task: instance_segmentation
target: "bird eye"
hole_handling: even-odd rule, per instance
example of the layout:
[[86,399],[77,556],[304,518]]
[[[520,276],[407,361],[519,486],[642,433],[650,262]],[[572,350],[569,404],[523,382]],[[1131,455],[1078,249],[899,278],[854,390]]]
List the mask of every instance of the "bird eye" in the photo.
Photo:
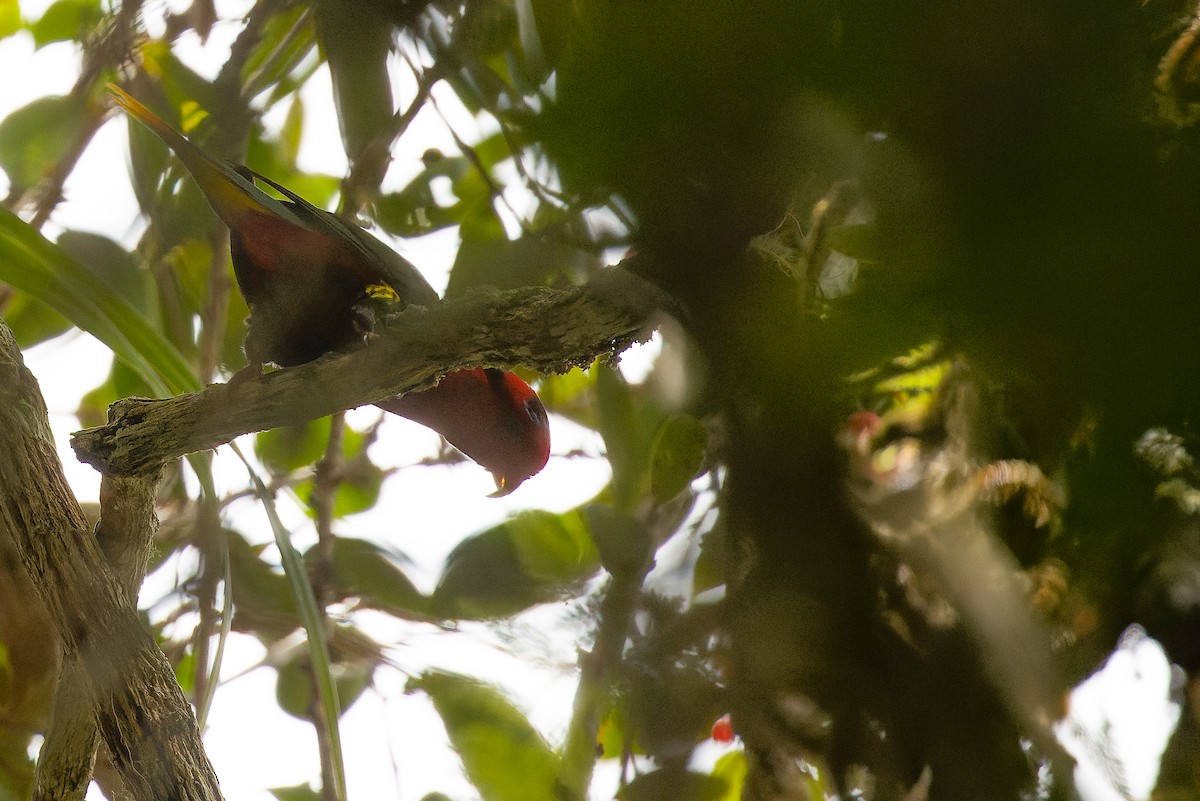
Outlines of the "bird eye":
[[537,398],[529,398],[524,404],[526,415],[534,422],[543,425],[547,424],[547,414],[543,405]]

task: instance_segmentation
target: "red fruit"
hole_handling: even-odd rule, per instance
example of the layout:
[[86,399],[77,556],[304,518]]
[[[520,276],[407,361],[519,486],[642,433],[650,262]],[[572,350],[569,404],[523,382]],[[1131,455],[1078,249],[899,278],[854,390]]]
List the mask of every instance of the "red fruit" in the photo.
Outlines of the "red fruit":
[[713,724],[711,732],[711,739],[719,743],[726,744],[733,743],[735,736],[730,715],[726,714],[721,717]]

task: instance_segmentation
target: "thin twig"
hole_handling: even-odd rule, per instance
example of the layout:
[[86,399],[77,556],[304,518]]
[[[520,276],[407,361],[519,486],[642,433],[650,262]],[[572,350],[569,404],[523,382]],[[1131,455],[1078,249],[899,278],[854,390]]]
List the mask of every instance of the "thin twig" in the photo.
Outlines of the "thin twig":
[[245,27],[231,46],[229,58],[219,72],[214,82],[218,97],[227,99],[231,103],[235,99],[244,106],[247,98],[243,97],[244,86],[242,80],[242,73],[262,35],[266,25],[272,17],[291,4],[291,0],[258,0],[247,15]]
[[431,94],[429,100],[431,105],[439,116],[456,145],[463,154],[472,164],[487,186],[491,198],[498,199],[509,210],[523,232],[528,233],[532,232],[529,225],[515,210],[504,195],[503,190],[492,176],[475,149],[459,136],[445,115],[441,110],[435,97]]
[[[377,165],[390,158],[391,145],[404,133],[431,96],[432,87],[442,78],[436,68],[420,73],[410,60],[409,64],[417,81],[417,88],[412,101],[404,112],[398,111],[393,115],[390,125],[379,133],[364,149],[360,157],[351,164],[349,172],[342,184],[342,213],[353,217],[364,204],[366,175],[383,175],[386,171]],[[372,193],[378,192],[378,187],[373,187]]]
[[[501,188],[495,181],[474,148],[468,144],[458,135],[441,109],[435,97],[430,93],[427,100],[441,119],[446,129],[459,149],[475,168],[489,189],[489,197],[498,198],[509,210],[523,231],[529,232],[528,224],[516,212],[504,196]],[[401,55],[415,73],[417,69],[408,54]]]
[[650,537],[645,537],[644,553],[631,557],[628,565],[614,567],[598,613],[599,626],[592,650],[580,654],[580,676],[563,751],[561,780],[566,798],[579,801],[586,799],[597,755],[596,748],[599,725],[610,700],[612,683],[619,670],[635,612],[639,607],[639,599],[646,576],[654,564]]
[[345,423],[344,411],[330,416],[330,432],[324,455],[316,464],[309,503],[315,512],[318,538],[316,562],[312,569],[312,583],[318,605],[323,611],[332,598],[333,547],[335,539],[332,528],[337,491],[344,478],[342,449],[344,441]]
[[[327,608],[333,597],[333,561],[335,538],[333,531],[334,506],[338,489],[343,480],[343,448],[345,428],[345,413],[339,412],[330,416],[330,432],[324,455],[315,466],[312,489],[309,502],[315,513],[318,541],[315,552],[315,561],[310,570],[310,580],[326,638],[330,638],[332,633]],[[325,724],[326,718],[320,700],[321,696],[315,671],[310,676],[313,688],[313,699],[309,714],[310,721],[316,735],[321,767],[321,796],[324,801],[337,801],[337,782],[332,742]]]
[[94,136],[107,117],[107,108],[91,101],[97,84],[103,75],[125,59],[135,38],[134,34],[142,0],[133,0],[123,4],[107,29],[96,41],[83,47],[84,58],[81,72],[68,96],[79,104],[85,115],[84,123],[70,146],[42,180],[30,190],[9,196],[4,203],[11,210],[33,201],[35,208],[30,224],[36,228],[41,228],[63,197],[64,184]]
[[306,7],[301,13],[281,41],[279,45],[252,75],[248,76],[243,86],[244,98],[246,102],[266,89],[266,85],[259,89],[259,84],[265,80],[264,76],[269,75],[289,50],[292,44],[303,32],[305,28],[310,22],[311,10]]

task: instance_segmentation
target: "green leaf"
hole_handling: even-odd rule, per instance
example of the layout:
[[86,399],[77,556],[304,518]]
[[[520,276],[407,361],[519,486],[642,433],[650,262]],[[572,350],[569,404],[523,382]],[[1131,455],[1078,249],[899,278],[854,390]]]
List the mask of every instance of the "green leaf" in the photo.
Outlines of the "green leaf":
[[516,547],[518,557],[527,575],[541,583],[562,586],[590,576],[599,566],[598,556],[587,529],[583,515],[578,509],[560,514],[531,510],[522,513],[503,524]]
[[618,371],[610,367],[601,367],[596,370],[596,395],[600,433],[603,437],[613,474],[611,487],[614,503],[621,508],[632,508],[641,498],[648,484],[648,448],[643,435],[630,388]]
[[723,794],[719,797],[719,801],[737,801],[741,798],[747,772],[747,764],[744,751],[740,750],[734,750],[720,757],[715,764],[712,771],[714,777],[721,779],[725,782],[725,789]]
[[306,721],[310,719],[314,695],[312,674],[305,660],[293,659],[278,669],[276,681],[276,701],[281,710],[297,718]]
[[597,429],[596,412],[590,391],[594,383],[593,373],[579,368],[573,368],[569,373],[544,375],[538,383],[538,394],[547,409],[564,416],[576,423],[592,429]]
[[306,783],[288,787],[272,788],[269,791],[280,801],[321,801],[323,794],[312,788]]
[[713,722],[727,710],[728,701],[721,688],[716,685],[710,667],[685,658],[670,665],[657,665],[653,668],[634,665],[626,672],[628,707],[631,731],[648,755],[661,759],[684,753],[710,737]]
[[153,311],[153,283],[149,272],[141,268],[138,261],[117,242],[105,236],[89,232],[65,230],[58,237],[57,244],[70,256],[106,283],[115,294],[129,301],[132,306],[144,315],[150,316]]
[[345,150],[352,162],[357,161],[374,138],[389,127],[394,105],[387,63],[392,43],[392,29],[380,16],[376,5],[355,0],[318,0],[315,5],[315,28],[324,50],[334,86],[334,95]]
[[430,610],[433,616],[445,619],[496,619],[511,615],[549,599],[522,570],[512,541],[502,525],[463,541],[449,556],[441,578],[431,597]]
[[215,129],[206,110],[220,105],[217,90],[213,83],[185,64],[172,50],[170,42],[155,39],[144,43],[138,48],[144,72],[155,77],[154,89],[165,102],[148,104],[169,123],[194,140]]
[[29,756],[32,734],[28,731],[7,727],[0,727],[0,766],[5,767],[0,772],[0,801],[23,801],[31,797],[34,775],[34,762]]
[[339,702],[341,706],[340,712],[343,714],[353,706],[371,684],[373,678],[375,664],[361,659],[348,662],[342,662],[335,665],[336,673],[335,680]]
[[617,792],[616,797],[620,801],[718,801],[727,795],[727,781],[721,777],[703,774],[674,767],[668,767],[640,775]]
[[545,56],[540,38],[532,0],[515,0],[514,5],[518,21],[519,37],[526,65],[539,84],[548,74]]
[[857,260],[869,262],[879,261],[879,247],[876,241],[876,228],[874,224],[866,223],[837,226],[830,230],[828,236],[828,244],[831,249]]
[[395,236],[410,237],[426,234],[458,223],[461,218],[459,204],[444,206],[439,203],[432,187],[433,180],[449,177],[452,181],[467,170],[475,169],[465,157],[446,157],[436,151],[426,153],[426,167],[403,189],[398,192],[382,195],[375,203],[374,218],[385,231]]
[[[528,2],[531,8],[530,15],[536,24],[538,39],[546,62],[544,66],[547,71],[554,69],[558,64],[568,32],[575,23],[573,11],[567,6],[554,0],[518,0],[523,4]],[[527,54],[527,59],[532,69],[536,66]],[[533,78],[538,79],[542,77],[535,69]],[[520,25],[525,25],[524,19],[520,19]],[[522,11],[518,5],[518,15]],[[526,37],[522,32],[522,41]]]
[[595,572],[599,566],[599,558],[580,509],[560,514],[538,511],[525,512],[504,523],[463,541],[449,556],[440,581],[431,598],[431,613],[438,617],[461,619],[491,619],[508,616],[537,604],[558,598]]
[[695,418],[689,415],[682,414],[669,417],[659,429],[652,448],[650,485],[651,493],[655,500],[661,503],[671,499],[690,484],[703,466],[708,437],[704,426]]
[[[117,243],[100,235],[75,231],[64,231],[59,238],[59,246],[69,255],[107,284],[117,296],[131,300],[140,312],[148,316],[151,310],[149,275],[140,269],[132,256]],[[4,310],[4,317],[21,347],[28,347],[63,333],[73,326],[70,321],[27,293],[16,291]]]
[[268,107],[280,98],[294,90],[298,84],[288,80],[289,76],[310,54],[316,46],[316,38],[308,4],[301,4],[272,15],[266,24],[261,37],[248,58],[242,72],[242,79],[251,93],[258,93],[269,87],[274,87],[268,99]]
[[37,49],[47,44],[58,41],[76,40],[83,41],[83,35],[95,27],[103,18],[103,12],[98,0],[59,0],[48,7],[39,20],[29,25]]
[[255,454],[270,471],[279,474],[288,473],[313,464],[323,456],[330,435],[330,418],[325,417],[296,426],[283,427],[259,433],[255,438]]
[[147,322],[145,317],[99,279],[11,212],[0,210],[0,279],[44,302],[82,329],[91,333],[111,348],[118,357],[134,368],[156,393],[165,395],[198,390],[201,386],[178,350]]
[[[369,510],[377,503],[383,486],[384,472],[368,458],[365,452],[365,439],[362,434],[347,428],[344,433],[343,454],[344,459],[334,493],[332,514],[337,519]],[[329,428],[327,419],[283,430],[282,436],[274,436],[278,431],[264,432],[258,436],[256,447],[264,461],[275,472],[284,473],[300,469],[319,461],[325,454]],[[315,480],[311,477],[296,483],[294,489],[297,496],[307,504],[310,515],[316,515],[313,499]],[[312,423],[325,423],[314,427]]]
[[292,100],[279,134],[279,141],[283,150],[284,156],[288,163],[294,164],[298,156],[304,129],[305,109],[302,97],[298,94]]
[[489,244],[503,243],[508,241],[507,231],[494,206],[491,187],[477,169],[473,168],[462,173],[452,184],[453,193],[462,200],[454,206],[454,213],[460,224],[460,237],[464,243],[471,242]]
[[3,315],[5,321],[12,331],[19,346],[24,349],[53,338],[73,328],[70,321],[27,293],[15,291],[5,307]]
[[[346,473],[338,484],[335,492],[332,512],[335,518],[342,518],[372,509],[378,501],[383,486],[384,472],[363,456],[348,467]],[[310,497],[301,493],[303,497]]]
[[262,548],[251,546],[237,531],[225,530],[234,597],[234,626],[236,630],[256,635],[266,643],[270,643],[296,630],[300,624],[295,600],[289,592],[287,580],[278,570],[262,560]]
[[632,575],[643,568],[650,555],[652,544],[649,530],[638,518],[626,511],[603,503],[592,503],[586,509],[589,528],[604,567],[613,575]]
[[498,237],[481,239],[473,235],[464,221],[463,240],[450,275],[446,296],[455,298],[474,286],[491,286],[501,289],[550,284],[563,279],[579,280],[595,266],[595,256],[565,243],[563,238],[564,230],[559,226],[552,226],[546,230],[528,233],[515,240],[508,240],[500,229]]
[[7,37],[20,30],[22,26],[20,8],[18,0],[0,0],[0,39]]
[[86,103],[73,96],[45,96],[37,99],[12,113],[0,123],[0,166],[8,176],[12,186],[12,191],[21,192],[45,178],[71,151],[92,123]]
[[196,679],[196,651],[190,647],[174,666],[175,675],[180,687],[186,695],[191,696],[195,689]]
[[334,542],[332,561],[334,582],[341,597],[358,597],[362,605],[404,618],[425,617],[428,599],[419,592],[399,566],[400,557],[369,541],[346,537],[337,537]]
[[602,759],[615,759],[623,757],[626,753],[644,755],[644,752],[632,737],[624,703],[618,698],[609,708],[599,724],[597,731],[597,756]]
[[726,582],[725,565],[727,558],[723,524],[719,519],[714,526],[701,537],[699,554],[693,571],[692,592],[693,597]]
[[467,776],[484,801],[558,801],[561,797],[557,787],[559,760],[541,736],[515,706],[497,690],[468,677],[444,672],[429,672],[411,681],[408,690],[421,690],[429,696],[442,719],[452,745],[462,760]]

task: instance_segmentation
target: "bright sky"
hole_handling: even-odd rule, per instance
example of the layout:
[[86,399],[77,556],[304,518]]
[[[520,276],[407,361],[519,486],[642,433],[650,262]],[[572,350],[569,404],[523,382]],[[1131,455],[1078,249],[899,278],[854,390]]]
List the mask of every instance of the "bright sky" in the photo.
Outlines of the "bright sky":
[[[382,643],[394,644],[389,653],[400,669],[376,672],[376,685],[342,719],[350,799],[378,797],[415,801],[433,790],[461,799],[476,797],[447,745],[440,721],[424,697],[403,695],[406,673],[438,666],[486,678],[505,687],[552,742],[559,742],[570,712],[576,677],[576,642],[570,630],[562,629],[569,610],[554,604],[522,616],[515,622],[519,654],[485,626],[464,626],[462,633],[402,624],[378,613],[357,618]],[[407,553],[414,562],[413,578],[422,589],[431,589],[445,555],[465,536],[524,508],[567,510],[592,497],[609,479],[608,463],[602,458],[552,458],[546,470],[503,500],[484,497],[494,487],[487,472],[470,463],[450,467],[411,467],[387,482],[381,503],[337,526],[339,533],[378,540]],[[273,670],[249,670],[265,657],[256,640],[233,634],[222,675],[230,678],[217,694],[204,740],[226,795],[240,801],[269,801],[266,788],[294,785],[319,778],[316,749],[311,728],[285,715],[275,705]],[[1168,702],[1171,673],[1156,643],[1134,638],[1076,696],[1063,734],[1073,751],[1082,757],[1108,723],[1136,734],[1117,744],[1130,755],[1127,780],[1136,797],[1144,797],[1152,785],[1156,756],[1179,710]],[[124,118],[115,117],[100,132],[66,185],[66,201],[56,211],[47,230],[51,236],[63,227],[98,231],[133,246],[143,226],[128,180],[126,129]],[[51,422],[71,485],[82,500],[95,500],[99,484],[97,474],[76,462],[66,444],[81,394],[104,380],[111,358],[105,347],[83,334],[66,336],[35,348],[25,354],[51,408]],[[54,44],[34,53],[32,41],[25,33],[0,41],[0,74],[26,78],[0,83],[0,117],[46,93],[65,93],[75,81],[80,61],[71,44]],[[343,175],[346,163],[331,102],[328,72],[322,68],[303,91],[308,113],[300,158],[303,169]],[[429,111],[421,113],[396,152],[385,188],[398,188],[420,169],[419,156],[429,147],[453,150],[442,121]],[[383,467],[408,465],[436,451],[438,436],[414,424],[392,417],[371,455]],[[458,238],[455,231],[394,243],[439,289],[444,286]],[[201,73],[213,76],[241,25],[221,23],[203,47],[194,36],[183,36],[176,53]],[[599,457],[603,449],[596,435],[557,417],[551,418],[555,455],[575,450]],[[445,91],[437,96],[456,133],[469,142],[488,132]],[[272,541],[263,512],[251,501],[239,503],[229,510],[239,527],[261,542]],[[245,474],[239,462],[224,448],[214,465],[219,486],[240,488]],[[304,513],[284,500],[279,505],[301,549],[316,538]],[[622,366],[632,378],[645,373],[658,348],[653,345],[626,356]],[[143,601],[160,598],[175,582],[173,569],[152,575],[143,590]],[[408,104],[412,83],[404,69],[395,69],[397,104]],[[368,426],[380,413],[369,408],[349,413],[350,425]],[[223,20],[252,5],[244,0],[216,3]],[[147,2],[143,15],[151,30],[163,14],[163,2]],[[36,19],[50,0],[21,0],[23,16]],[[613,766],[602,767],[595,799],[614,786]],[[515,191],[508,200],[520,214],[526,200]],[[717,747],[704,746],[700,759],[710,765]],[[1088,790],[1088,799],[1108,798],[1102,788]],[[267,118],[268,127],[280,122],[281,108]]]

